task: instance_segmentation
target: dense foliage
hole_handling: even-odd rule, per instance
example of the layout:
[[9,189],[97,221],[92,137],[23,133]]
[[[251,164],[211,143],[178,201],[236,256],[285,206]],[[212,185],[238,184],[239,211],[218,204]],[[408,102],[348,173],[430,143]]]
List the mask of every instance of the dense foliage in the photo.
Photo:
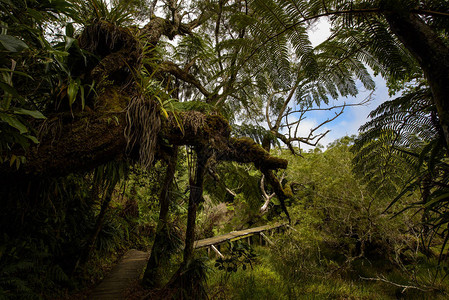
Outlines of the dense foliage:
[[[384,212],[395,194],[374,195],[361,178],[352,172],[352,164],[353,154],[349,151],[353,143],[353,138],[346,137],[331,144],[326,151],[316,150],[305,154],[302,158],[285,153],[290,162],[287,178],[292,178],[299,190],[295,197],[295,202],[289,208],[294,218],[292,228],[280,234],[275,234],[270,237],[274,242],[273,246],[260,247],[257,239],[253,239],[252,247],[256,250],[256,263],[246,270],[240,269],[236,272],[231,272],[214,268],[210,280],[210,293],[216,299],[257,299],[261,297],[269,299],[310,299],[311,295],[320,299],[395,299],[400,296],[409,299],[444,299],[448,294],[447,285],[448,281],[447,262],[438,265],[438,249],[434,247],[432,256],[427,256],[421,252],[421,216],[409,211],[393,217],[398,211],[419,199],[421,195],[417,192],[411,194],[391,211]],[[232,250],[228,255],[232,258]],[[441,244],[441,238],[436,244]]]
[[[90,286],[100,278],[104,268],[129,247],[152,251],[141,283],[161,297],[205,298],[208,291],[205,284],[207,263],[194,252],[194,240],[273,221],[287,221],[293,226],[263,256],[264,267],[257,263],[256,274],[280,284],[277,291],[256,284],[256,276],[245,277],[255,262],[254,250],[244,244],[230,245],[230,254],[215,263],[224,272],[216,295],[241,297],[296,298],[314,292],[324,296],[353,297],[350,293],[319,292],[324,277],[353,287],[357,276],[403,288],[402,294],[411,290],[444,294],[448,274],[445,266],[449,244],[448,217],[449,90],[448,1],[406,0],[347,1],[323,0],[151,0],[0,0],[0,263],[0,298],[52,298]],[[369,69],[385,78],[392,93],[403,90],[402,97],[386,102],[370,114],[373,119],[362,127],[360,137],[340,139],[323,152],[319,148],[298,158],[303,144],[316,146],[326,133],[322,127],[343,113],[345,104],[339,105],[334,117],[323,121],[306,136],[297,134],[308,111],[339,97],[357,96],[359,88],[375,89]],[[332,36],[313,48],[307,30],[320,18],[329,20]],[[239,285],[231,292],[226,285],[234,279],[229,273],[246,278],[241,282],[259,289],[256,294]],[[391,289],[378,297],[393,297]],[[380,267],[366,268],[371,263],[380,263]],[[394,263],[392,269],[385,267],[386,262]],[[357,282],[363,289],[368,283]]]

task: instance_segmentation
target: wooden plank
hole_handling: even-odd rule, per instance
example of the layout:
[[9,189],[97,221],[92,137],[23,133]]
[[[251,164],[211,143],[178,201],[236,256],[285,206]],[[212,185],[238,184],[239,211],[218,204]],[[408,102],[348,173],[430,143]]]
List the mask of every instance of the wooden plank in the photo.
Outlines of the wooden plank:
[[234,231],[227,234],[215,237],[195,241],[194,246],[195,249],[206,247],[223,243],[227,241],[232,241],[244,238],[264,231],[273,229],[285,226],[283,223],[278,225],[272,225],[274,226],[267,225],[251,228],[244,230],[238,231]]
[[131,249],[123,257],[120,261],[111,271],[98,286],[97,285],[87,299],[100,300],[107,300],[124,299],[123,295],[132,284],[139,279],[146,265],[150,253]]
[[261,236],[271,245],[274,245],[274,243],[262,232],[259,233],[260,235]]
[[213,245],[210,246],[214,251],[215,252],[222,258],[224,258],[224,255]]

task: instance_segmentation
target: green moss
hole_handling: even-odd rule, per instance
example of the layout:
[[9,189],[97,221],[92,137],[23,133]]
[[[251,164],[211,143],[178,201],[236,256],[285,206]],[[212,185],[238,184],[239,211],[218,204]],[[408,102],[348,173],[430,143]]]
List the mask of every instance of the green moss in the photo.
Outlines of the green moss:
[[269,170],[281,168],[284,169],[288,166],[288,161],[284,159],[272,156],[264,149],[252,139],[247,137],[241,138],[231,138],[230,142],[233,147],[237,161],[247,163],[253,162],[258,169],[265,169]]
[[287,182],[284,186],[283,189],[285,196],[289,198],[293,198],[293,193],[291,187],[291,182]]
[[229,137],[231,130],[231,128],[227,120],[222,116],[217,114],[218,115],[207,115],[208,134],[212,135],[216,135],[218,132],[221,136],[225,137]]
[[236,138],[231,140],[231,142],[235,148],[235,149],[239,150],[241,157],[244,158],[249,161],[255,162],[259,162],[263,160],[269,156],[269,153],[253,140],[251,138],[247,137],[244,137],[240,138]]
[[128,95],[127,95],[122,92],[117,88],[112,87],[105,90],[96,100],[96,107],[99,112],[123,112],[126,108],[130,100]]

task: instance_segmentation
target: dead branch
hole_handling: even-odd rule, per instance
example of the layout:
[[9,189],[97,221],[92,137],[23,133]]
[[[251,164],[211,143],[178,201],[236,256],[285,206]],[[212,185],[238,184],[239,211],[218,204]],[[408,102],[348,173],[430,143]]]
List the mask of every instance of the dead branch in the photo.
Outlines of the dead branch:
[[264,180],[265,176],[263,173],[260,182],[260,186],[262,193],[263,199],[265,199],[265,201],[259,211],[261,215],[265,214],[268,210],[268,206],[270,202],[271,198],[275,196],[275,192],[270,195],[268,195],[265,189]]
[[[273,193],[270,195],[268,195],[265,189],[265,184],[264,182],[265,176],[263,173],[260,182],[260,187],[262,192],[262,196],[265,201],[264,202],[259,211],[261,215],[265,214],[268,210],[268,207],[271,200],[276,194],[277,193]],[[285,172],[283,172],[281,176],[278,180],[281,184],[285,177]]]
[[430,289],[424,289],[416,286],[408,285],[404,285],[398,284],[394,282],[388,280],[383,276],[378,277],[374,278],[368,278],[360,276],[359,276],[361,280],[380,281],[386,283],[402,288],[401,294],[402,293],[403,293],[408,289],[416,289],[425,292],[429,292],[432,290]]
[[[223,182],[220,177],[217,173],[213,168],[209,167],[207,171],[208,171],[209,174],[216,182],[221,184],[224,188],[226,192],[234,198],[237,196],[237,193],[226,186]],[[243,185],[240,186],[235,189],[239,190]]]

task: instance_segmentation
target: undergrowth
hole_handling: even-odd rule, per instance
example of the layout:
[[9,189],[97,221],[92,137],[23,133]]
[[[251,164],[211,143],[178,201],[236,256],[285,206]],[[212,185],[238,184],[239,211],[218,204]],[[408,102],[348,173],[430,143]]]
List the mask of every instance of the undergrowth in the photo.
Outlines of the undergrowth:
[[[0,299],[46,299],[63,298],[90,288],[104,277],[114,263],[130,248],[146,250],[151,242],[150,235],[155,226],[154,217],[147,208],[159,199],[147,198],[143,199],[139,194],[138,188],[157,189],[157,171],[147,178],[147,182],[130,179],[114,192],[102,225],[86,262],[79,264],[80,255],[84,250],[95,227],[102,201],[101,192],[97,195],[90,175],[71,175],[58,182],[50,180],[41,185],[30,183],[17,184],[14,195],[1,194],[12,201],[3,204],[5,209],[0,214],[0,224],[3,233],[0,237]],[[139,202],[127,201],[133,197],[138,198]],[[150,180],[155,180],[151,187]]]
[[[257,261],[252,268],[242,269],[232,272],[215,268],[211,273],[208,281],[209,287],[208,294],[210,299],[374,299],[447,299],[449,290],[444,272],[436,274],[431,270],[437,266],[436,260],[421,262],[412,266],[417,269],[415,278],[411,277],[397,266],[386,260],[369,261],[365,258],[355,260],[349,265],[339,264],[328,257],[332,249],[328,249],[328,255],[323,254],[323,249],[319,249],[324,245],[308,248],[303,248],[299,245],[286,244],[286,235],[279,236],[274,247],[267,247],[255,246]],[[432,282],[419,279],[424,277],[432,277]],[[212,267],[216,262],[212,258],[209,263]],[[285,259],[287,255],[292,259]]]

